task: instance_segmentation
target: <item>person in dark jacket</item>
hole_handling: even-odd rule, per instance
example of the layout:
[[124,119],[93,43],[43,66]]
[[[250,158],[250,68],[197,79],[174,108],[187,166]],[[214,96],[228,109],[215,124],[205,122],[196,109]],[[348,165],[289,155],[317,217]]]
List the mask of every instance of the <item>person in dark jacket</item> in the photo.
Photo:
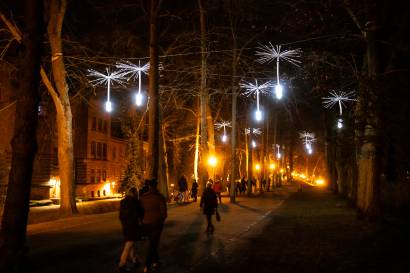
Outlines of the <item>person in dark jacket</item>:
[[157,185],[158,183],[156,179],[152,179],[149,184],[149,188],[148,192],[144,194],[140,197],[143,209],[144,209],[144,216],[142,221],[145,233],[148,237],[149,241],[149,245],[148,250],[144,272],[150,272],[155,271],[158,267],[159,259],[158,250],[158,246],[160,241],[160,237],[163,229],[164,222],[167,216],[167,210],[166,199],[157,189]]
[[141,258],[140,258],[136,252],[136,246],[135,242],[141,239],[142,233],[141,221],[143,216],[143,211],[142,206],[138,198],[138,193],[136,188],[132,187],[127,193],[124,199],[121,200],[120,205],[119,217],[121,222],[125,244],[122,252],[119,264],[119,271],[127,271],[126,266],[128,260],[135,264],[142,262]]
[[197,202],[198,185],[198,184],[194,178],[192,185],[191,191],[191,195],[194,200],[194,202]]
[[207,227],[206,232],[211,234],[213,233],[215,228],[214,227],[212,223],[212,215],[215,214],[218,204],[217,200],[217,196],[216,194],[212,188],[212,183],[207,181],[206,188],[203,193],[201,199],[200,206],[203,210],[203,212],[206,216],[207,222]]

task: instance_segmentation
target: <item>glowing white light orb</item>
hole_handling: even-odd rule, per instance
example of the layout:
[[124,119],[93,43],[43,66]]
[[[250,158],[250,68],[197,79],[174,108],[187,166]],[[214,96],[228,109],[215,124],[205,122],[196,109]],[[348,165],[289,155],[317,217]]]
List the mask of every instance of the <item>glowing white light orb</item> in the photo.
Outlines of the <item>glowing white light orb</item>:
[[343,128],[343,120],[342,119],[338,119],[337,124],[337,128],[339,129]]
[[310,147],[310,149],[308,149],[308,153],[309,155],[313,153],[313,151]]
[[141,106],[143,103],[143,95],[141,93],[137,93],[135,99],[137,100],[135,101],[137,106]]
[[227,141],[227,135],[223,134],[225,135],[222,135],[222,141],[225,142]]
[[275,94],[276,98],[280,100],[283,96],[283,88],[280,84],[276,84],[278,85],[275,85]]
[[106,101],[105,105],[105,109],[107,112],[111,112],[112,110],[112,103],[110,101]]
[[255,115],[256,122],[257,121],[261,121],[262,119],[262,112],[260,110],[256,110]]
[[312,148],[310,143],[306,143],[305,146],[308,151],[312,149]]
[[279,160],[281,157],[281,153],[277,153],[277,155],[276,155]]
[[252,147],[255,148],[256,147],[256,143],[253,139],[252,141]]

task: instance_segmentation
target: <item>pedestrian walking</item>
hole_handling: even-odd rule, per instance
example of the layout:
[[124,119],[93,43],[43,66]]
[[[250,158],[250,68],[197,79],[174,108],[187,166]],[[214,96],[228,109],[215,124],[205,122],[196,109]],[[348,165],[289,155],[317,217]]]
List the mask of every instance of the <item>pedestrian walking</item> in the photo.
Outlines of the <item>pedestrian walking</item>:
[[143,215],[143,209],[140,201],[138,198],[138,192],[136,188],[132,187],[127,193],[125,197],[121,200],[120,205],[119,217],[121,222],[123,232],[124,240],[124,245],[122,253],[120,259],[118,271],[123,272],[130,270],[127,267],[127,262],[130,261],[134,266],[143,262],[139,256],[136,251],[136,241],[141,240],[142,234],[142,227],[141,222]]
[[158,191],[157,186],[158,183],[156,179],[150,180],[148,192],[141,196],[141,201],[144,212],[143,220],[142,220],[144,231],[149,240],[149,244],[145,267],[144,268],[144,272],[155,272],[158,268],[159,264],[158,245],[159,247],[160,238],[163,228],[164,222],[167,216],[167,211],[166,200],[164,196]]
[[214,231],[214,226],[212,223],[212,215],[216,212],[218,205],[217,200],[217,196],[213,189],[212,188],[212,184],[211,182],[207,182],[206,187],[202,195],[200,203],[200,206],[203,210],[203,214],[205,214],[207,221],[207,225],[206,232],[212,234]]
[[213,190],[216,194],[219,200],[219,203],[221,203],[221,199],[222,183],[221,184],[220,180],[216,180],[214,184],[213,185]]
[[198,183],[197,182],[194,178],[191,189],[191,195],[194,200],[194,202],[197,202],[198,185]]

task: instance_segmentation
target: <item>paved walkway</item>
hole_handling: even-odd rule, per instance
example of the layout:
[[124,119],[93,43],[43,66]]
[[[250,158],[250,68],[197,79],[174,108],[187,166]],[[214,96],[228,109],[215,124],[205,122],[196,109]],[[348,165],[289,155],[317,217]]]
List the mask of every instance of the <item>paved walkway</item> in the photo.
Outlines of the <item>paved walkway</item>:
[[[307,188],[298,193],[295,186],[286,186],[258,197],[239,197],[237,204],[229,204],[227,198],[223,199],[223,203],[220,207],[222,221],[216,224],[215,234],[211,236],[205,234],[205,220],[199,209],[198,202],[170,208],[161,242],[160,253],[162,263],[161,272],[166,273],[194,272],[198,273],[253,272],[298,273],[303,272],[390,272],[395,273],[408,272],[409,266],[408,235],[404,226],[390,223],[377,225],[357,220],[353,209],[349,208],[344,200],[323,190]],[[82,216],[38,224],[30,225],[28,230],[31,259],[27,272],[77,272],[114,272],[121,249],[121,233],[117,212],[103,214]],[[144,256],[146,242],[139,245],[139,250]],[[142,268],[138,267],[131,272],[142,272]]]

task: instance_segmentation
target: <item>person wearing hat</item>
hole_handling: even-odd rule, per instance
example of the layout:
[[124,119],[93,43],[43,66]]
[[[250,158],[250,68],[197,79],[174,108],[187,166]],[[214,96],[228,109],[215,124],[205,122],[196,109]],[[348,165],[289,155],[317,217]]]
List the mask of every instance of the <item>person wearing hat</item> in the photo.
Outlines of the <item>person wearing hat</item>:
[[141,196],[141,200],[142,206],[144,210],[144,214],[142,222],[143,223],[144,231],[149,240],[149,244],[148,251],[146,259],[146,264],[144,268],[144,272],[150,272],[155,271],[158,267],[159,263],[158,246],[160,241],[160,237],[163,229],[164,222],[167,216],[167,211],[166,198],[158,191],[157,186],[158,183],[156,179],[152,179],[149,183],[149,187],[148,191]]
[[212,223],[212,215],[215,214],[218,204],[217,200],[217,196],[213,189],[212,188],[212,182],[208,181],[206,185],[206,188],[203,193],[201,199],[200,203],[200,207],[203,209],[203,213],[206,215],[207,223],[207,227],[206,232],[211,234],[213,233],[215,228],[214,227]]

